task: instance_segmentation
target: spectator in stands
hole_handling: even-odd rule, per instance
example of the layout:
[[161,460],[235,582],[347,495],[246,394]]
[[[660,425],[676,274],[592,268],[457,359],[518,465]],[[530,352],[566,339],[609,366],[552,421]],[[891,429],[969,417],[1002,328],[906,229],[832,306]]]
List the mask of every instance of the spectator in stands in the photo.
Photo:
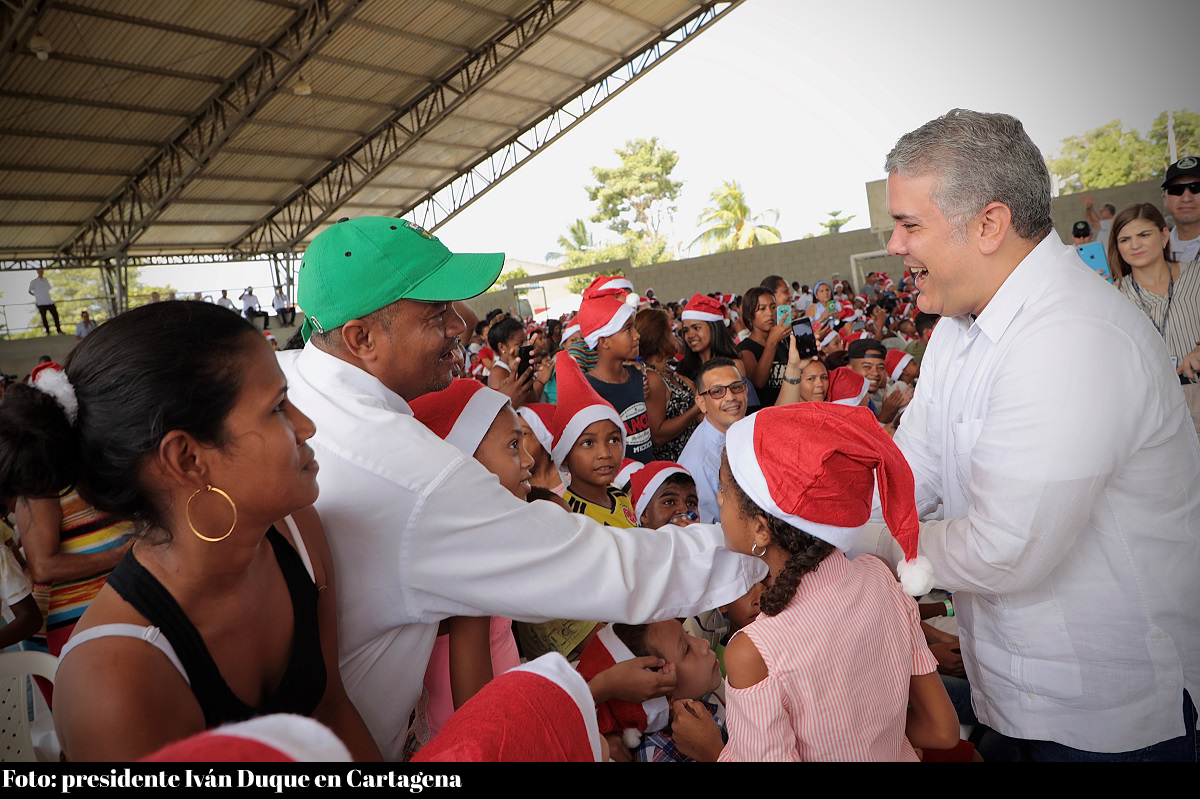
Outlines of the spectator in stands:
[[914,357],[919,366],[935,327],[940,319],[939,315],[929,313],[919,312],[913,322],[917,338],[906,346],[905,350]]
[[682,329],[681,334],[685,347],[684,356],[677,369],[679,374],[694,382],[701,366],[713,357],[725,357],[741,363],[736,346],[726,324],[724,310],[718,300],[696,293],[686,304],[681,312]]
[[[1050,214],[1051,185],[1044,158],[1017,119],[957,109],[903,136],[886,159],[888,209],[896,224],[887,249],[915,271],[921,311],[945,316],[921,366],[921,380],[894,440],[913,469],[918,514],[924,518],[943,505],[943,518],[922,523],[920,546],[938,586],[954,592],[963,656],[980,722],[1016,740],[1024,756],[1037,760],[1196,760],[1196,712],[1191,693],[1200,685],[1200,614],[1178,610],[1200,606],[1200,455],[1175,372],[1162,354],[1162,341],[1141,311],[1080,266],[1077,253],[1054,234]],[[1046,355],[1047,341],[1069,357],[1069,367]]]
[[1090,242],[1094,239],[1092,229],[1088,222],[1080,220],[1074,223],[1072,230],[1072,243],[1077,246],[1081,246]]
[[776,275],[770,275],[761,281],[760,286],[768,289],[773,293],[777,307],[791,304],[793,299],[791,290],[787,282],[783,277]]
[[821,281],[815,285],[813,290],[814,300],[807,310],[807,315],[815,321],[821,320],[827,315],[832,317],[836,316],[836,303],[834,302],[833,291],[829,283]]
[[295,307],[289,303],[283,291],[282,287],[276,285],[272,303],[273,307],[279,320],[281,326],[287,327],[293,325],[295,321]]
[[1089,232],[1092,236],[1091,241],[1098,241],[1106,243],[1110,234],[1113,222],[1117,209],[1112,203],[1105,203],[1098,212],[1094,208],[1094,199],[1090,195],[1083,198],[1086,220],[1089,226]]
[[717,502],[719,468],[727,430],[734,423],[746,415],[748,382],[740,373],[731,359],[719,357],[708,360],[701,368],[696,380],[697,403],[704,415],[704,421],[695,429],[677,462],[693,476],[697,487],[701,521],[710,522],[720,517],[720,511]]
[[[249,285],[239,298],[243,304],[243,313],[246,319],[253,323],[255,318],[262,317],[264,325],[263,330],[269,329],[269,315],[261,309],[260,302]],[[157,294],[152,295],[152,303],[157,301]]]
[[1182,157],[1169,167],[1162,185],[1166,210],[1174,219],[1175,227],[1171,234],[1170,249],[1174,260],[1184,266],[1195,266],[1200,258],[1200,159],[1193,155]]
[[[480,294],[493,283],[502,268],[503,255],[453,255],[437,239],[407,222],[388,217],[367,217],[331,225],[308,246],[298,288],[309,346],[279,356],[294,401],[314,417],[319,433],[310,441],[321,462],[321,493],[316,510],[328,509],[329,538],[348,574],[339,611],[342,674],[369,727],[389,758],[401,756],[410,716],[421,693],[421,664],[427,664],[440,619],[466,613],[533,619],[600,618],[636,623],[685,615],[742,597],[763,572],[753,563],[720,548],[720,531],[701,524],[622,535],[549,502],[520,503],[471,457],[433,435],[410,415],[408,400],[449,385],[452,349],[465,327],[449,302]],[[560,406],[564,378],[558,368]],[[407,299],[419,286],[421,300]],[[576,589],[586,575],[587,591]]]
[[792,285],[795,292],[793,303],[795,316],[806,315],[809,308],[813,303],[814,299],[808,285],[800,285],[794,281]]
[[1200,386],[1195,383],[1200,367],[1200,269],[1182,266],[1170,259],[1171,237],[1161,212],[1151,203],[1139,203],[1124,209],[1114,220],[1109,257],[1116,285],[1148,318],[1163,339],[1175,369],[1181,377],[1191,410],[1200,430]]
[[232,300],[228,298],[227,294],[228,294],[227,290],[221,290],[221,297],[216,302],[217,305],[231,311],[236,311],[236,308]]
[[288,401],[285,380],[261,334],[237,317],[200,302],[168,302],[142,306],[112,319],[73,350],[61,380],[13,390],[0,407],[0,496],[55,497],[68,484],[100,511],[134,522],[139,541],[111,574],[62,652],[56,677],[54,717],[64,752],[72,761],[137,759],[166,744],[228,721],[276,711],[310,715],[331,727],[358,758],[378,758],[378,752],[342,687],[336,657],[335,584],[319,520],[309,507],[317,497],[316,464],[307,442],[313,424]]
[[74,335],[77,341],[81,340],[94,331],[98,326],[96,322],[91,319],[88,310],[82,310],[80,314],[80,322],[77,323]]
[[676,459],[703,415],[695,401],[695,389],[691,382],[677,374],[670,364],[678,351],[678,340],[671,331],[666,311],[651,308],[640,311],[635,315],[635,327],[639,336],[639,352],[646,367],[645,380],[645,398],[655,460],[672,461]]
[[774,296],[768,289],[758,286],[747,290],[742,300],[742,312],[750,331],[750,336],[741,342],[738,347],[748,380],[755,387],[760,405],[765,407],[774,405],[777,399],[788,357],[785,339],[791,332],[790,326],[776,324],[776,304]]
[[39,268],[35,279],[30,282],[27,292],[34,297],[34,302],[40,314],[42,323],[46,332],[46,336],[50,335],[49,325],[47,319],[47,312],[53,316],[56,330],[61,336],[62,332],[57,308],[51,296],[51,284],[44,276],[45,269]]

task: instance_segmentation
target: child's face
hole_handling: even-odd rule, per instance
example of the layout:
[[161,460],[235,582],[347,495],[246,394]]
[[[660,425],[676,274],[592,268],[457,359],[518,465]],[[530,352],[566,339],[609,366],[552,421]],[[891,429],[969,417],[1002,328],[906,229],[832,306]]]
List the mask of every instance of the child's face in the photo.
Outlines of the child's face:
[[633,360],[638,357],[640,350],[640,338],[634,326],[634,321],[632,316],[619,331],[611,336],[601,338],[598,343],[598,349],[603,349],[607,346],[609,353],[615,357],[625,360]]
[[640,522],[644,527],[657,528],[669,523],[684,527],[694,520],[688,516],[689,511],[695,513],[699,505],[695,482],[687,480],[680,484],[668,479],[654,494],[641,516]]
[[605,418],[587,426],[567,455],[565,462],[573,482],[577,481],[594,486],[607,486],[612,482],[620,468],[624,450],[624,446],[621,432],[613,422]]
[[919,376],[920,367],[914,359],[906,365],[900,376],[900,380],[910,386],[912,386]]
[[649,650],[676,667],[677,683],[671,699],[700,699],[718,688],[722,678],[717,657],[704,640],[687,634],[679,620],[672,619],[651,624],[647,628],[645,641]]
[[[524,331],[517,331],[511,335],[508,339],[500,344],[498,355],[507,362],[513,360],[517,357],[519,348],[527,343],[527,338]],[[512,365],[515,370],[516,366],[514,362]]]
[[725,539],[726,548],[734,552],[749,554],[754,543],[754,533],[750,519],[743,514],[731,485],[735,482],[727,462],[723,462],[719,474],[718,504],[720,508],[720,519]]
[[729,619],[731,632],[736,632],[754,621],[760,613],[760,601],[766,587],[761,581],[754,584],[746,594],[722,609]]
[[519,499],[524,501],[530,489],[530,479],[533,461],[523,443],[524,435],[520,418],[507,402],[497,415],[488,431],[474,453],[474,457],[490,472],[496,475],[503,486]]
[[518,414],[518,418],[521,424],[523,432],[523,441],[525,448],[532,458],[535,471],[539,470],[544,466],[545,462],[551,459],[550,453],[546,451],[538,439],[530,426],[523,417]]

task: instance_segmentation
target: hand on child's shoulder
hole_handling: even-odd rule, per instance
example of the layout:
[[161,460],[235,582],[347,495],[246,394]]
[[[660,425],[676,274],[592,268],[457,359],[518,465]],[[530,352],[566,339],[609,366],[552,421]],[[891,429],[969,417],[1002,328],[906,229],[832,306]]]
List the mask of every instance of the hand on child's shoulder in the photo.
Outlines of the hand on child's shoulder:
[[759,652],[749,637],[743,634],[738,634],[733,637],[725,649],[724,662],[728,684],[734,688],[749,688],[765,679],[768,674],[768,669]]
[[711,714],[702,702],[694,700],[679,700],[672,703],[671,710],[671,735],[679,752],[699,762],[716,762],[723,747],[721,732]]

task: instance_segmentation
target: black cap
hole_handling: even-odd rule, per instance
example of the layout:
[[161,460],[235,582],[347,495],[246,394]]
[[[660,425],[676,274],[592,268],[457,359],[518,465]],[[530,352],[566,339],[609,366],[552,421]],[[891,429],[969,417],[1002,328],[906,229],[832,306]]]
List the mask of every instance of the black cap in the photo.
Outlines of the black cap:
[[1168,167],[1164,180],[1161,187],[1165,189],[1170,182],[1179,177],[1188,175],[1200,178],[1200,158],[1190,155],[1181,158]]
[[1091,229],[1089,223],[1081,220],[1074,223],[1072,230],[1072,236],[1081,238],[1091,236]]
[[848,355],[850,359],[859,359],[867,357],[874,357],[885,358],[887,352],[886,347],[877,340],[876,339],[859,339],[850,343],[848,350]]

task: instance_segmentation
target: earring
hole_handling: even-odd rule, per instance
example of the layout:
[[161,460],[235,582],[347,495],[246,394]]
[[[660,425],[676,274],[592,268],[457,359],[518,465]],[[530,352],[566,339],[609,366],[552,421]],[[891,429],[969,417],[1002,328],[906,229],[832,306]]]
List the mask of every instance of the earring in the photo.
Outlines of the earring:
[[[229,495],[224,491],[211,485],[206,485],[205,489],[198,489],[189,497],[185,509],[185,513],[189,527],[194,535],[207,542],[218,542],[223,540],[231,534],[237,522],[237,508],[235,503]],[[210,491],[215,492],[228,502],[233,512],[233,519],[226,533],[218,537],[209,537],[198,531],[191,519],[190,510],[192,502],[197,495]]]
[[766,552],[765,546],[761,547],[761,551],[756,551],[756,547],[760,547],[756,541],[752,546],[751,550],[751,554],[756,557],[763,557]]

